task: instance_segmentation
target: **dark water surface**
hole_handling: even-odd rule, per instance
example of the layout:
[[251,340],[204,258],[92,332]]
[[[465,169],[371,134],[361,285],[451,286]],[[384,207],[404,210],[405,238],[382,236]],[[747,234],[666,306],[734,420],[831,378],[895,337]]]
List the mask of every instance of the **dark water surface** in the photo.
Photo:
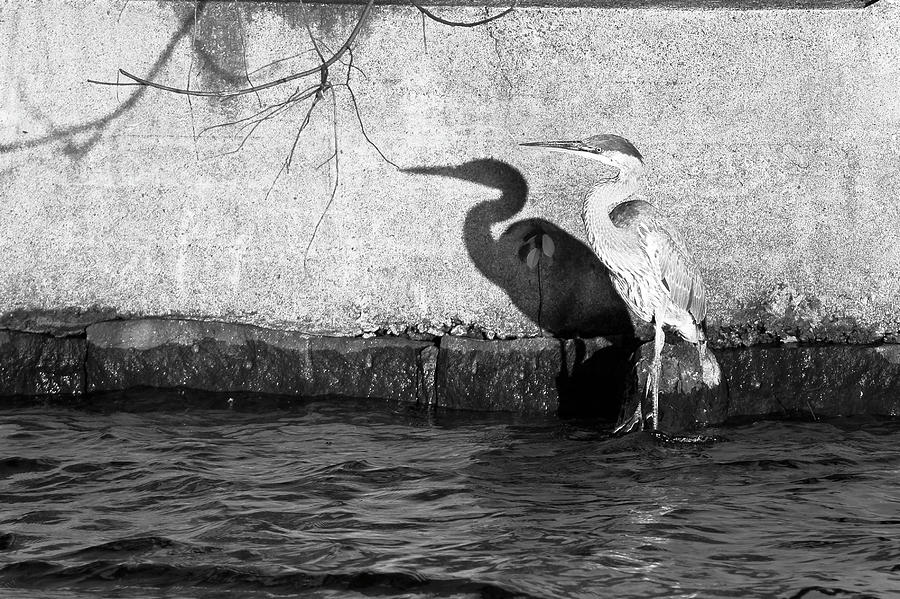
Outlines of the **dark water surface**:
[[662,443],[644,434],[611,439],[605,427],[588,423],[438,413],[342,400],[290,404],[240,397],[229,410],[224,397],[199,399],[146,391],[105,401],[103,410],[32,404],[6,405],[0,410],[0,597],[560,597],[900,597],[900,424],[896,421],[764,422],[716,430],[723,440],[702,444]]

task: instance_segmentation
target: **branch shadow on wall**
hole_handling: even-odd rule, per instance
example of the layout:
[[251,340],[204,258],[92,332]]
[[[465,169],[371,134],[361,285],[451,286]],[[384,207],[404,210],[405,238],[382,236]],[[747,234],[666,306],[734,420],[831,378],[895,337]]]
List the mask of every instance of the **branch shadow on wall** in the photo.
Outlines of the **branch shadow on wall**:
[[[587,245],[554,223],[540,218],[529,218],[513,221],[496,239],[491,231],[492,225],[512,219],[525,206],[528,194],[528,182],[515,167],[496,159],[479,159],[455,166],[418,167],[403,170],[407,173],[448,177],[476,183],[500,191],[499,198],[478,203],[468,210],[463,225],[462,236],[471,261],[484,276],[503,290],[517,308],[547,334],[572,340],[568,346],[576,350],[567,352],[562,342],[563,366],[557,382],[561,416],[595,416],[613,420],[617,417],[631,365],[630,357],[638,342],[626,307],[612,286],[606,268]],[[596,350],[585,339],[599,336],[614,337],[615,345]]]
[[[53,128],[49,133],[29,139],[0,143],[0,154],[36,147],[56,142],[63,142],[62,151],[66,156],[77,160],[87,154],[99,140],[104,131],[117,119],[133,108],[149,89],[144,86],[138,86],[120,105],[104,116],[87,122],[63,127]],[[205,7],[207,0],[202,0],[197,3],[196,10],[189,11],[181,17],[178,29],[172,36],[151,67],[144,76],[152,81],[170,59],[177,46],[192,30],[198,17]]]

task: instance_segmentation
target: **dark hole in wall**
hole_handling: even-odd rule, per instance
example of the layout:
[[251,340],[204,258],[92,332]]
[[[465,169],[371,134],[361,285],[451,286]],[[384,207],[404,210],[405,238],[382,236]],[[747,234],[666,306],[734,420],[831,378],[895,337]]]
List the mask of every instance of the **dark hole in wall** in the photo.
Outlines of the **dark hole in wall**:
[[589,355],[585,342],[580,339],[573,339],[574,352],[563,352],[563,367],[557,380],[557,387],[559,395],[559,405],[557,415],[561,418],[597,418],[612,422],[618,418],[633,368],[632,360],[634,347],[629,345],[606,347],[595,351]]

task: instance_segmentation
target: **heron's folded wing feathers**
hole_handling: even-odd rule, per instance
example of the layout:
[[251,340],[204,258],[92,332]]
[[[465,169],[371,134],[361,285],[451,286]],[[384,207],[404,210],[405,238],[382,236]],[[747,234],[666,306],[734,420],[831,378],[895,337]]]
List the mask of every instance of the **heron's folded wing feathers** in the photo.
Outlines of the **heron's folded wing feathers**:
[[688,311],[698,324],[706,318],[706,305],[705,290],[697,267],[676,229],[650,204],[642,200],[632,200],[619,205],[611,211],[610,216],[615,226],[629,230],[639,237],[652,265],[669,293],[671,299],[679,308]]
[[698,268],[681,241],[671,230],[654,227],[647,234],[647,250],[651,260],[657,267],[663,283],[668,290],[670,298],[676,306],[690,313],[696,322],[701,323],[706,318],[706,304],[705,291]]

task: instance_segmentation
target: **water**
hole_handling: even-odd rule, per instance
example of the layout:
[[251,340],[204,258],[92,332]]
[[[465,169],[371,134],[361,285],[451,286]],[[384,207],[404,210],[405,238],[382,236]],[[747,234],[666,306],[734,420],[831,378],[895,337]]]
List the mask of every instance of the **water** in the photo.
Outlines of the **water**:
[[170,393],[148,392],[107,398],[101,410],[21,403],[0,408],[0,596],[5,597],[492,597],[900,597],[900,422],[868,420],[803,423],[763,422],[716,430],[725,439],[701,444],[663,443],[642,434],[614,440],[602,424],[424,412],[378,404],[336,400],[294,404],[263,398],[238,398],[230,408],[222,396],[184,398]]

